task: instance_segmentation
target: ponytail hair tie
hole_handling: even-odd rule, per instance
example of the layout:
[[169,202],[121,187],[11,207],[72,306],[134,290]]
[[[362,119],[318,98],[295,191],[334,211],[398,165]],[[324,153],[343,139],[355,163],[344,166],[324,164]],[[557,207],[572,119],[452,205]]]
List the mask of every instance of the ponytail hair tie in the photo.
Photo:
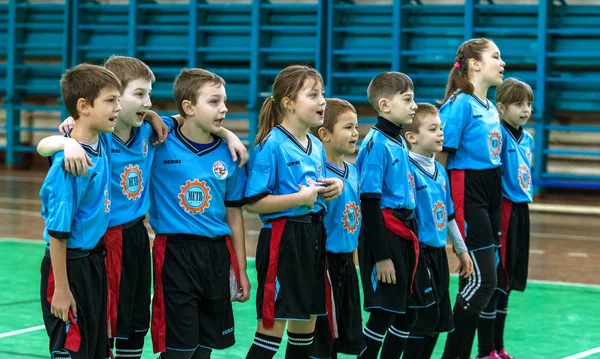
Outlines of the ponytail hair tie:
[[270,98],[272,102],[275,102],[274,96],[271,95]]
[[460,66],[460,62],[456,61],[454,64],[454,67],[460,69],[461,65]]

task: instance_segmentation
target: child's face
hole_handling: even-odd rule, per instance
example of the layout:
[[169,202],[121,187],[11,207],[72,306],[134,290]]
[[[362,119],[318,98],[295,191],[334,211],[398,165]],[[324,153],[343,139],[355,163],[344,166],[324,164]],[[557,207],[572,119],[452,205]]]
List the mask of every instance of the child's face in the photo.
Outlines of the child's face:
[[150,94],[152,90],[152,82],[142,79],[136,79],[128,83],[128,84],[122,93],[121,102],[122,111],[119,115],[119,120],[132,127],[138,127],[142,124],[144,117],[151,106]]
[[185,121],[192,121],[203,130],[210,133],[214,133],[220,131],[227,112],[226,101],[227,97],[225,87],[220,84],[207,83],[199,90],[199,94],[197,98],[196,103],[192,108],[192,114],[188,114]]
[[293,114],[304,125],[308,128],[322,125],[324,120],[324,115],[326,103],[325,99],[323,95],[324,91],[322,84],[314,79],[306,79],[295,100],[291,101],[290,108],[294,110]]
[[382,111],[383,116],[395,124],[398,125],[410,124],[418,107],[414,100],[414,92],[411,90],[400,94],[395,94],[392,98],[387,101],[387,105],[383,106]]
[[411,143],[411,150],[418,153],[429,157],[434,154],[442,151],[444,136],[442,129],[440,118],[438,115],[426,115],[420,122],[419,129],[419,133],[413,133],[414,139]]
[[119,90],[115,88],[103,88],[94,101],[93,106],[89,106],[84,110],[87,114],[83,113],[89,119],[90,129],[100,132],[113,132],[115,127],[119,112],[122,110],[119,102],[120,96]]
[[347,111],[338,116],[337,122],[334,126],[333,131],[329,134],[330,138],[330,143],[333,148],[338,154],[347,155],[351,155],[355,153],[359,133],[358,132],[358,128],[357,115],[351,111]]
[[481,61],[477,61],[479,70],[484,81],[490,86],[497,86],[501,84],[504,76],[504,70],[505,62],[501,59],[500,55],[500,51],[496,44],[491,41],[488,47],[481,55]]
[[524,99],[523,101],[515,103],[510,104],[507,106],[500,106],[502,109],[501,118],[513,126],[513,127],[518,128],[526,123],[530,117],[532,112],[532,103],[528,99]]

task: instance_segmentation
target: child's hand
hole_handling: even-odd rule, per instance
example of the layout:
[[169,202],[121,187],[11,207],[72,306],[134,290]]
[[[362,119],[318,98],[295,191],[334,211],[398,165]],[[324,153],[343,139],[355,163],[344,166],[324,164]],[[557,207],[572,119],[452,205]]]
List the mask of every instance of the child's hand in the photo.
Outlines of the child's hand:
[[88,172],[88,166],[91,166],[93,164],[90,158],[80,144],[74,139],[69,138],[64,147],[64,166],[66,171],[70,173],[74,176],[87,176]]
[[299,184],[299,190],[298,194],[299,194],[301,200],[300,205],[307,206],[311,210],[318,198],[318,196],[322,190],[321,188],[314,186],[306,186]]
[[250,293],[251,287],[248,277],[247,272],[245,271],[241,271],[240,274],[240,280],[238,292],[238,300],[239,302],[243,302],[247,301],[250,297]]
[[321,192],[321,194],[326,202],[327,201],[334,199],[339,196],[342,192],[344,188],[344,184],[342,180],[338,178],[324,178],[317,181],[326,185]]
[[69,314],[69,310],[71,310],[74,317],[77,317],[77,310],[76,303],[70,289],[62,290],[56,288],[53,295],[51,305],[51,314],[67,323],[70,323]]
[[459,272],[459,275],[465,278],[467,278],[472,274],[473,270],[473,263],[468,253],[469,252],[463,252],[462,254],[458,255],[459,262],[459,266],[458,266],[456,271]]
[[75,123],[73,118],[70,116],[62,122],[59,126],[58,128],[60,133],[64,135],[65,134],[70,132],[73,128]]
[[[248,158],[248,152],[246,147],[237,136],[233,135],[231,136],[227,136],[226,140],[228,145],[228,148],[232,157],[233,161],[238,161],[238,168],[240,168],[247,162]],[[239,162],[238,160],[239,157]]]
[[396,273],[394,265],[391,259],[387,259],[376,262],[376,268],[377,276],[378,280],[384,283],[392,284],[396,284]]
[[152,141],[152,145],[155,146],[160,144],[166,141],[169,131],[167,126],[159,115],[155,112],[150,110],[146,112],[145,119],[152,127],[156,135]]

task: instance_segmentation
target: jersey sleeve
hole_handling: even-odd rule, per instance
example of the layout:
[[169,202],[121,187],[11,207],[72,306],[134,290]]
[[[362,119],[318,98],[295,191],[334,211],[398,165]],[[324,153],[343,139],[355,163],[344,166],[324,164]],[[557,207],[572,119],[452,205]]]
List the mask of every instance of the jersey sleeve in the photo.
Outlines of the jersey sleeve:
[[454,153],[458,147],[461,139],[465,121],[465,120],[471,117],[471,108],[468,102],[462,98],[459,94],[454,101],[441,109],[440,113],[440,117],[444,134],[444,152]]
[[173,117],[167,116],[161,116],[161,118],[167,127],[169,131],[169,133],[172,132],[175,127],[176,121]]
[[245,203],[244,198],[247,181],[247,171],[246,166],[239,168],[233,163],[235,170],[234,174],[229,178],[228,177],[226,185],[225,206],[228,207],[242,207]]
[[443,166],[436,164],[437,165],[438,165],[439,169],[442,173],[445,179],[446,189],[446,198],[447,216],[447,220],[450,221],[455,218],[455,211],[453,201],[452,202],[451,190],[447,173],[443,167]]
[[40,193],[42,204],[42,215],[44,216],[48,233],[52,237],[65,240],[70,237],[71,227],[77,203],[77,183],[75,178],[64,169],[64,158],[61,153],[52,157],[52,165],[45,180]]
[[246,203],[254,203],[267,196],[273,193],[275,188],[277,167],[276,151],[276,147],[269,142],[267,137],[261,144],[256,146],[253,152],[251,162],[249,167],[248,176],[245,192]]
[[385,170],[387,167],[387,155],[385,145],[382,143],[375,143],[372,138],[366,145],[367,147],[367,153],[364,159],[363,169],[359,175],[359,185],[361,198],[380,198],[382,193],[383,185],[383,181],[385,174]]

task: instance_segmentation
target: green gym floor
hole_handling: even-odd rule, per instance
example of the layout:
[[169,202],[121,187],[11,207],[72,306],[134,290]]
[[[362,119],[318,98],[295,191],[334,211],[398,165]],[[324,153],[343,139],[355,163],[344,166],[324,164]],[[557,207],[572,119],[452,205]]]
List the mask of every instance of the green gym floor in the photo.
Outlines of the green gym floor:
[[[515,293],[511,295],[505,341],[510,353],[519,359],[530,358],[556,358],[561,359],[600,358],[600,286],[531,281],[525,293]],[[39,270],[44,247],[41,241],[9,239],[0,239],[0,358],[28,359],[33,358],[49,358],[48,339],[42,322],[39,298],[40,275]],[[237,344],[230,349],[213,353],[213,358],[244,358],[252,342],[256,325],[254,300],[234,304]],[[150,336],[148,334],[143,359],[158,357],[152,353]],[[252,259],[248,266],[248,273],[252,283],[254,293],[256,274]],[[442,335],[434,352],[434,358],[440,358],[445,339]],[[284,358],[285,344],[275,358]],[[456,277],[452,277],[451,290],[456,291]],[[339,356],[346,359],[351,356]]]

